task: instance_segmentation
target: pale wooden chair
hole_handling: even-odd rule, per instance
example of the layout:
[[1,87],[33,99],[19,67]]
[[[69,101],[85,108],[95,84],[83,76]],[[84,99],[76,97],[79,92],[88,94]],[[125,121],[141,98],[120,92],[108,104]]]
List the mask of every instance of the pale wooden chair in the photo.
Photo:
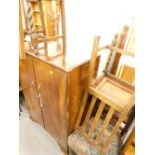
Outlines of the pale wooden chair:
[[[123,81],[124,81],[132,85],[135,85],[135,65],[134,61],[135,53],[135,28],[134,19],[132,19],[132,24],[129,26],[125,25],[124,27],[123,25],[122,33],[121,31],[120,37],[116,36],[115,37],[112,42],[113,44],[109,46],[111,50],[109,57],[109,63],[111,63],[111,67],[108,63],[107,68],[108,72],[112,74]],[[123,122],[127,124],[125,128],[123,129],[122,134],[122,135],[126,133],[135,116],[135,108],[133,108],[129,114],[127,118],[127,119]],[[117,48],[120,53],[114,52],[112,51],[117,51]],[[120,48],[118,48],[114,47],[116,46]]]
[[[96,60],[98,51],[111,48],[111,46],[106,46],[98,49],[100,37],[96,37],[94,42],[91,60],[89,70],[89,83],[88,87],[85,92],[81,106],[79,112],[78,118],[76,123],[75,130],[68,138],[69,154],[88,155],[100,155],[104,154],[109,155],[115,155],[119,154],[120,145],[121,137],[120,138],[121,132],[121,127],[123,122],[126,118],[129,112],[134,105],[134,86],[131,85],[111,75],[104,70],[104,72],[102,76],[98,78],[94,77],[95,73]],[[113,117],[117,114],[118,118],[113,123]],[[121,53],[121,50],[117,49],[117,51]]]

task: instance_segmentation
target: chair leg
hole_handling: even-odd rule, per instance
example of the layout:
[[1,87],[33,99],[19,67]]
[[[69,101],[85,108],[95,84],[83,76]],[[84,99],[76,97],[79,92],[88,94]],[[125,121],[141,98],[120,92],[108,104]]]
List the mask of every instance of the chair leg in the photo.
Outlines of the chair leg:
[[69,155],[76,155],[70,147],[69,148]]
[[22,109],[20,103],[19,104],[19,109],[21,113],[22,111]]
[[19,116],[21,115],[20,112],[21,114],[22,110],[20,103],[19,102]]

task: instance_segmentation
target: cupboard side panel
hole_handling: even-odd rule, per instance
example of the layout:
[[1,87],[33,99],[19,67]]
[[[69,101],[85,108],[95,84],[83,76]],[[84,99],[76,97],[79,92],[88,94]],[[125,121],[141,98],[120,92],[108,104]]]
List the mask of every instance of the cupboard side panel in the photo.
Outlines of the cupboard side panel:
[[73,131],[77,118],[77,116],[79,109],[82,98],[83,95],[86,87],[87,87],[88,83],[88,71],[89,63],[85,63],[85,64],[76,68],[70,72],[69,77],[69,119],[68,134],[69,134]]
[[[69,114],[68,133],[69,135],[74,129],[74,127],[77,119],[80,106],[84,92],[88,85],[88,77],[89,67],[90,61],[85,63],[81,65],[80,65],[76,68],[72,70],[69,74],[68,90],[69,92],[69,104],[68,106]],[[98,56],[95,69],[95,74],[94,76],[96,77],[98,71],[100,60],[100,56]]]

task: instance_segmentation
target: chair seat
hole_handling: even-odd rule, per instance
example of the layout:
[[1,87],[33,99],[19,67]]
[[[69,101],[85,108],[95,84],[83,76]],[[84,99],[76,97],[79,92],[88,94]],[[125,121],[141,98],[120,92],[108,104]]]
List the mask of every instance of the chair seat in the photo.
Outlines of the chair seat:
[[[70,148],[74,150],[74,152],[78,154],[79,155],[85,154],[86,155],[100,155],[100,153],[94,146],[89,143],[81,132],[77,130],[75,130],[68,138],[68,144]],[[118,155],[120,141],[119,136],[119,134],[118,134],[114,136],[114,137],[111,141],[108,147],[107,147],[105,155]],[[112,127],[110,124],[107,129],[104,133],[102,137],[99,145],[102,147],[104,147],[104,142],[106,138],[107,138],[111,131]],[[93,137],[94,139],[97,135],[102,125],[103,121],[104,120],[100,119],[97,125],[97,126],[94,131],[92,139]],[[88,132],[90,127],[91,127],[93,120],[94,119],[90,119],[90,120],[86,128],[86,132]]]
[[101,82],[97,85],[101,85],[97,87],[95,86],[91,86],[91,88],[96,90],[101,94],[107,99],[114,103],[115,105],[118,109],[119,111],[119,109],[123,109],[128,103],[132,95],[133,91],[132,89],[128,88],[127,87],[122,85],[122,84],[117,82],[116,79],[112,79],[110,75],[105,75]]

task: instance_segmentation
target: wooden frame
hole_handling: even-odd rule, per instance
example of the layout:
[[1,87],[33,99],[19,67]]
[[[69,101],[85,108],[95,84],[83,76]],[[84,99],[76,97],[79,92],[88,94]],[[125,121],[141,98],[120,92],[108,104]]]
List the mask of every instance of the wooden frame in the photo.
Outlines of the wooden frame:
[[20,7],[22,8],[20,8],[22,12],[21,15],[23,16],[24,20],[25,30],[24,28],[24,33],[28,31],[28,23],[26,15],[25,5],[24,4],[24,0],[19,0],[21,6]]
[[[133,108],[135,103],[134,86],[131,85],[117,78],[110,74],[106,73],[106,71],[104,71],[104,75],[103,76],[98,83],[96,77],[94,77],[95,73],[96,57],[97,59],[98,52],[104,49],[109,49],[110,46],[107,46],[99,48],[98,49],[100,37],[98,36],[99,37],[95,37],[89,70],[89,85],[85,92],[80,109],[77,121],[75,126],[75,130],[77,130],[84,136],[88,143],[89,143],[95,147],[100,153],[102,155],[104,154],[110,142],[115,134],[117,134],[120,129],[122,122],[127,118],[129,111]],[[115,117],[115,112],[119,112],[119,117],[114,126],[109,136],[104,143],[104,148],[99,144],[102,137],[109,124],[111,124],[111,122],[114,115]],[[99,132],[95,138],[93,138],[93,133],[97,125],[106,106],[108,106],[109,110],[106,115],[103,123]],[[87,125],[89,124],[89,121],[93,112],[93,109],[96,103],[100,104],[99,105],[93,121],[91,126],[88,132],[86,132]],[[70,153],[72,153],[71,149],[72,150],[75,151],[74,148],[70,148]],[[89,101],[89,97],[87,96],[92,96],[90,103]],[[88,108],[89,109],[85,112],[86,108]]]
[[134,85],[135,81],[135,68],[133,67],[131,67],[125,64],[122,64],[119,69],[116,75],[119,79],[123,79],[122,80],[127,82],[133,85]]
[[122,54],[124,54],[126,51],[126,55],[134,57],[135,53],[134,54],[135,48],[134,50],[135,40],[135,23],[134,18],[132,18],[132,22],[131,22],[130,26],[126,25],[123,26],[122,31],[118,34],[115,35],[113,40],[112,43],[113,46],[110,47],[111,51],[118,51],[116,53],[112,52],[111,53],[111,55],[109,59],[110,59],[111,65],[109,65],[108,72],[115,75],[117,71],[118,67]]
[[[95,36],[93,47],[91,58],[91,61],[89,71],[89,85],[97,83],[95,84],[98,84],[96,79],[96,82],[94,79],[97,77],[93,75],[95,75],[95,71],[94,69],[96,64],[96,60],[98,53],[103,51],[107,49],[111,50],[110,51],[109,57],[108,57],[103,73],[104,71],[104,73],[102,77],[105,75],[109,75],[114,76],[114,75],[108,72],[108,68],[111,60],[111,56],[113,52],[115,52],[121,54],[127,55],[131,57],[135,56],[131,54],[128,53],[132,53],[130,51],[126,51],[119,48],[117,48],[112,45],[108,45],[101,47],[99,47],[100,37],[101,36],[97,36],[96,38]],[[99,83],[101,80],[100,78],[100,80]]]
[[[91,63],[89,71],[89,85],[90,87],[92,85],[98,92],[102,93],[104,91],[100,88],[104,87],[104,83],[106,79],[112,80],[112,83],[116,83],[114,85],[117,85],[119,87],[127,90],[128,89],[132,91],[130,92],[134,92],[135,87],[134,86],[132,82],[122,79],[117,77],[112,74],[109,73],[107,67],[108,69],[111,60],[110,58],[113,52],[114,52],[130,56],[131,57],[133,57],[133,55],[129,55],[130,52],[123,50],[119,48],[115,48],[114,46],[110,45],[105,46],[101,47],[97,47],[99,46],[100,36],[97,36],[96,38],[95,36],[93,48],[92,55]],[[110,53],[106,63],[105,68],[103,72],[103,76],[102,74],[101,77],[97,78],[93,77],[94,73],[94,68],[91,66],[95,66],[96,62],[96,58],[95,58],[98,54],[98,52],[101,52],[107,49],[108,49],[110,50]],[[134,115],[134,110],[132,116],[133,117],[128,116],[124,122],[126,124],[126,128],[129,125],[132,120]],[[115,98],[115,96],[108,94],[111,95],[107,98],[110,99],[111,99],[114,101],[117,101],[112,99],[114,98]],[[115,86],[113,87],[111,87],[111,92],[112,92],[114,88],[115,90]],[[119,105],[118,101],[116,104],[116,105],[118,104]],[[122,131],[123,134],[124,130],[124,128]],[[123,96],[126,94],[122,95]],[[118,89],[117,91],[119,91]]]
[[[100,153],[102,155],[103,155],[110,142],[115,134],[117,134],[121,124],[126,117],[131,108],[134,106],[134,92],[132,95],[125,107],[121,110],[120,110],[114,106],[115,105],[111,102],[106,100],[105,101],[104,94],[99,94],[95,91],[91,91],[93,90],[90,88],[88,88],[85,93],[82,103],[79,113],[77,122],[76,123],[75,130],[77,130],[86,138],[87,142],[94,146]],[[103,135],[113,116],[116,110],[117,111],[119,110],[120,116],[113,129],[111,133],[107,139],[104,144],[105,147],[103,149],[99,144],[99,143]],[[107,114],[100,130],[95,139],[92,138],[93,134],[94,131],[99,121],[103,110],[107,104],[110,108]],[[94,105],[97,100],[99,100],[100,101],[98,110],[97,111],[95,116],[91,127],[87,134],[85,131],[90,119],[91,114],[93,110]],[[85,110],[88,97],[91,93],[92,97],[92,99],[89,105],[89,107],[84,119],[83,123],[81,124],[82,117]],[[74,152],[74,148],[70,148],[73,149]]]
[[[35,0],[34,2],[38,2],[40,10],[41,21],[43,26],[44,32],[43,30],[44,34],[45,35],[40,35],[36,33],[37,38],[34,41],[34,39],[31,35],[31,33],[27,32],[26,31],[25,35],[30,35],[31,37],[31,41],[28,40],[24,40],[29,44],[29,50],[34,53],[37,54],[41,54],[37,52],[39,51],[37,50],[41,49],[37,47],[39,43],[44,43],[44,56],[48,58],[51,58],[48,53],[48,42],[55,41],[56,41],[58,45],[58,40],[62,39],[62,41],[63,47],[61,52],[58,52],[52,56],[52,58],[57,56],[61,54],[64,54],[65,57],[66,53],[66,41],[65,24],[65,19],[64,15],[65,17],[64,5],[64,1],[62,0],[60,0],[61,15],[62,25],[62,35],[54,36],[50,37],[46,36],[45,27],[45,23],[44,18],[42,5],[40,0],[39,1]],[[58,51],[60,48],[60,46],[57,46]],[[31,0],[27,2],[31,3],[33,1]],[[25,10],[21,11],[24,12],[24,11]]]
[[[125,41],[126,42],[129,30],[129,26],[128,25],[124,25],[126,26],[123,26],[123,30],[122,31],[117,38],[118,40],[117,45],[119,49],[123,49],[125,45]],[[115,75],[116,73],[120,58],[121,58],[121,54],[117,51],[117,53],[115,54],[112,66],[110,70],[110,73]]]
[[[19,52],[20,56],[19,54],[20,58],[21,59],[25,59],[26,57],[24,43],[24,34],[22,20],[22,15],[21,8],[20,6],[19,8],[19,48],[20,54]],[[19,4],[21,7],[21,2],[19,0]]]
[[64,0],[61,0],[61,4],[60,2],[61,6],[61,13],[62,23],[62,27],[63,41],[63,53],[65,57],[66,55],[66,29],[65,16],[65,5]]

